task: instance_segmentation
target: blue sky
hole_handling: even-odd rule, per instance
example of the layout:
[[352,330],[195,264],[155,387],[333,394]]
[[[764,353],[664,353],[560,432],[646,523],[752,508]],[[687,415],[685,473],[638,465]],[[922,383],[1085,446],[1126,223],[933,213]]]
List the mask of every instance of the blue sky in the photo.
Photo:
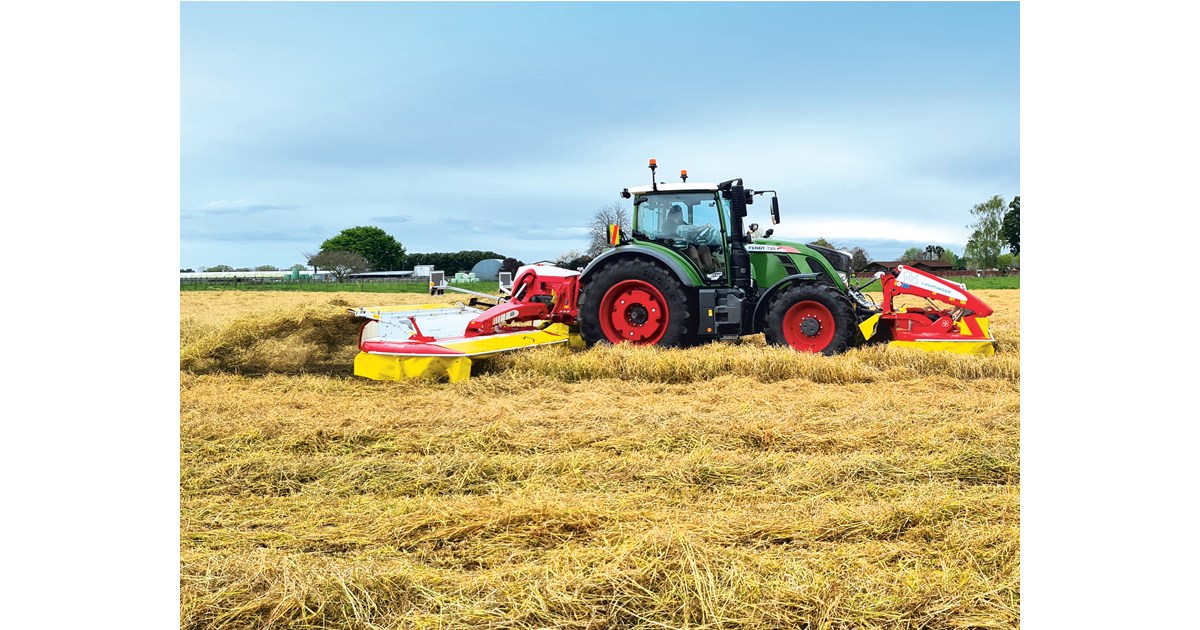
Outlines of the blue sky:
[[[748,187],[778,190],[783,214],[776,237],[863,246],[877,260],[895,259],[909,246],[941,245],[962,254],[974,203],[1019,194],[1020,23],[1018,3],[182,3],[180,13],[180,267],[291,265],[343,228],[374,224],[394,235],[411,252],[487,249],[532,262],[586,246],[585,226],[598,206],[618,202],[622,187],[648,183],[647,159],[658,159],[660,180],[675,181],[681,167],[697,182],[745,177]],[[767,225],[765,204],[751,206],[751,219]]]

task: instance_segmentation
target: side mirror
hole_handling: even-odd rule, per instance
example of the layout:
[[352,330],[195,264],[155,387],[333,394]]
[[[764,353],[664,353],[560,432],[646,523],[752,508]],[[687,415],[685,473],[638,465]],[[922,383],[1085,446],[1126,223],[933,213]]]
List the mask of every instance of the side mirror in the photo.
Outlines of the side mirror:
[[778,198],[773,196],[772,198],[771,207],[770,213],[773,224],[779,224],[780,220],[780,212],[779,207]]

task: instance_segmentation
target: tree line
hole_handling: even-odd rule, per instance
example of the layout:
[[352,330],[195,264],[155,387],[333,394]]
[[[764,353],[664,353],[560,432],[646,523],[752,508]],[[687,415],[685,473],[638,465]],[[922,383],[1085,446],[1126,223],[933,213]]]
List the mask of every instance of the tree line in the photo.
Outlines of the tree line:
[[[272,271],[283,271],[302,270],[306,268],[305,265],[297,263],[286,269],[282,269],[272,265],[261,265],[254,267],[234,267],[227,265],[221,264],[210,267],[201,267],[198,271],[205,272],[231,272]],[[181,268],[179,273],[193,273],[198,270],[189,268]]]
[[[318,252],[303,252],[308,267],[332,272],[339,282],[351,274],[369,271],[409,270],[418,265],[432,265],[435,269],[452,273],[471,270],[480,260],[502,259],[501,271],[514,271],[525,262],[492,251],[466,250],[454,252],[408,253],[400,242],[381,228],[370,226],[356,226],[342,231],[322,243]],[[1019,265],[1020,243],[1020,196],[1015,196],[1010,203],[997,194],[987,201],[972,207],[969,213],[976,219],[966,227],[973,229],[961,257],[950,249],[939,245],[928,245],[924,248],[910,247],[901,256],[901,261],[938,260],[951,264],[954,269],[1007,269]],[[554,263],[562,268],[581,269],[608,247],[608,225],[616,223],[625,234],[630,231],[631,214],[621,203],[605,205],[595,211],[588,226],[588,242],[585,250],[570,250],[559,255]],[[808,244],[851,252],[851,268],[857,272],[865,270],[873,259],[864,248],[830,242],[822,237]],[[262,265],[252,268],[234,268],[227,265],[218,265],[202,271],[282,271],[272,265]],[[305,265],[295,264],[290,269],[304,269]]]
[[435,269],[449,273],[468,272],[480,261],[490,259],[506,259],[504,255],[493,251],[475,250],[465,250],[454,252],[408,253],[402,244],[383,229],[373,226],[358,226],[345,229],[321,243],[319,252],[304,252],[309,266],[331,272],[340,283],[350,274],[371,271],[410,270],[419,265],[431,265]]
[[[343,230],[322,242],[318,252],[302,252],[307,264],[295,264],[287,270],[303,270],[309,268],[331,272],[337,281],[342,282],[351,274],[372,271],[411,270],[418,265],[432,265],[434,269],[454,273],[461,271],[468,272],[481,260],[492,259],[501,259],[514,270],[523,263],[493,251],[475,250],[465,250],[454,252],[408,253],[402,244],[393,236],[380,228],[372,226],[357,226]],[[207,272],[222,271],[232,272],[243,271],[285,271],[272,265],[238,268],[227,265],[217,265],[200,269]],[[180,269],[181,273],[193,272],[193,269]]]

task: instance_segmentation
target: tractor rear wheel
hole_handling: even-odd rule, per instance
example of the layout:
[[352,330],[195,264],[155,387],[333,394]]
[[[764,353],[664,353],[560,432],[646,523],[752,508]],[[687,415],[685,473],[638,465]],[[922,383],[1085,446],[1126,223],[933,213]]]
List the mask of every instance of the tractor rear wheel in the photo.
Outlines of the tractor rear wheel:
[[641,345],[657,345],[667,347],[685,346],[689,344],[688,323],[690,316],[687,297],[682,282],[669,271],[655,264],[633,259],[622,259],[614,262],[597,271],[582,288],[579,303],[580,332],[588,347],[598,342],[616,343],[625,342]]
[[834,355],[845,351],[852,345],[857,329],[852,309],[833,287],[823,284],[792,284],[773,298],[766,316],[765,336],[768,343],[774,345],[786,345],[803,352],[819,352],[825,355]]

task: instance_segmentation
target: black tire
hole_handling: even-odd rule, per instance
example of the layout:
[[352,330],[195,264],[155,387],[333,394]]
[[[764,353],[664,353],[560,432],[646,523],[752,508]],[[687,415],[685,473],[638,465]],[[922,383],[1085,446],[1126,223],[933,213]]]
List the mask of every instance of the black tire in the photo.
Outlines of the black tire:
[[771,301],[765,320],[765,337],[768,344],[790,346],[799,351],[819,352],[825,355],[834,355],[845,351],[851,347],[859,334],[851,305],[833,287],[825,284],[793,284],[780,291]]
[[[657,264],[634,258],[624,258],[609,263],[592,274],[581,290],[579,301],[579,316],[581,337],[589,347],[597,343],[614,343],[625,339],[616,335],[624,332],[636,337],[644,332],[646,336],[628,341],[642,345],[656,345],[666,347],[683,347],[693,343],[689,328],[691,316],[689,301],[683,284],[672,272]],[[641,311],[633,310],[640,304],[635,304],[619,315],[616,310],[621,308],[619,296],[628,289],[643,294],[658,292],[649,301],[641,304]],[[648,311],[660,305],[666,310],[667,316],[654,321]],[[613,298],[604,313],[606,297]],[[635,321],[642,317],[650,317],[640,324]]]

